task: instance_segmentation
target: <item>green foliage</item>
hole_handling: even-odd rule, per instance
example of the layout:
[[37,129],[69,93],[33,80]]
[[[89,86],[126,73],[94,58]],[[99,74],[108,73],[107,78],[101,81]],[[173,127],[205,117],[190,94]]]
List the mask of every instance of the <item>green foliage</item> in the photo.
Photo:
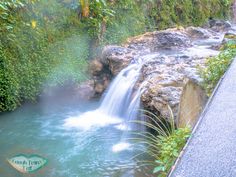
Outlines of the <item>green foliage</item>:
[[1,66],[0,83],[0,112],[14,109],[21,104],[22,101],[27,100],[35,101],[37,97],[42,91],[43,87],[53,86],[70,81],[75,82],[79,82],[85,79],[87,64],[87,59],[89,51],[89,41],[86,34],[79,28],[80,24],[78,20],[77,11],[68,8],[63,4],[56,1],[57,0],[49,1],[44,0],[38,1],[13,1],[7,0],[0,2],[0,22],[1,20],[0,29],[0,62]]
[[191,129],[187,126],[182,128],[175,127],[174,118],[172,111],[169,106],[171,116],[168,121],[166,119],[162,119],[158,117],[152,113],[148,111],[144,111],[147,121],[133,121],[136,123],[141,124],[147,127],[150,131],[146,131],[133,134],[138,135],[138,138],[132,138],[137,141],[137,145],[144,144],[149,149],[143,152],[147,154],[154,159],[154,162],[142,162],[148,165],[154,166],[153,173],[157,173],[159,177],[160,176],[167,176],[170,169],[173,165],[176,159],[180,153],[191,133]]
[[190,128],[188,127],[184,127],[186,128],[179,128],[174,130],[168,137],[160,136],[160,139],[156,146],[159,151],[158,160],[154,160],[157,164],[158,165],[154,168],[153,173],[159,173],[159,176],[167,176],[168,173],[170,169],[173,165],[180,152],[184,146],[188,137],[190,136]]
[[199,68],[199,71],[201,76],[204,80],[204,81],[203,85],[209,95],[210,95],[218,82],[223,75],[226,71],[234,58],[236,55],[236,41],[234,41],[232,40],[223,47],[223,49],[218,56],[208,58],[206,63],[206,67],[204,68]]
[[95,38],[101,41],[103,36],[105,26],[111,24],[112,22],[112,17],[114,17],[115,13],[107,4],[105,0],[97,0],[95,1],[91,1],[90,4],[90,15],[83,21],[85,26],[88,31],[88,34],[93,38]]
[[231,0],[210,0],[212,1],[206,0],[180,0],[182,1],[176,0],[166,0],[164,1],[160,1],[153,3],[149,7],[149,12],[148,18],[151,18],[154,23],[154,24],[151,25],[157,26],[158,29],[162,29],[167,28],[171,26],[181,25],[183,26],[191,24],[196,25],[200,25],[204,23],[209,17],[226,18],[229,16],[229,10],[231,5],[233,1]]
[[103,44],[117,44],[124,42],[128,37],[137,35],[142,33],[145,32],[146,28],[145,20],[145,16],[144,12],[142,8],[139,4],[134,1],[130,0],[125,0],[127,1],[120,1],[116,3],[111,6],[112,10],[116,12],[114,17],[112,18],[113,23],[107,25],[105,34],[104,35]]

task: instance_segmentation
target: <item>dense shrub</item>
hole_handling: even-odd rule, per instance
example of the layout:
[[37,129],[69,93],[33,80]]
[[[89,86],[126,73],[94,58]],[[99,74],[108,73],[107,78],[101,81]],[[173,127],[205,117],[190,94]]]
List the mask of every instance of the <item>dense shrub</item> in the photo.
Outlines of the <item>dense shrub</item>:
[[34,101],[41,92],[43,87],[54,86],[69,80],[78,82],[84,79],[87,66],[86,60],[88,55],[88,37],[79,27],[80,25],[78,19],[77,12],[61,3],[57,3],[55,0],[49,1],[44,0],[40,1],[14,1],[6,0],[0,2],[0,40],[0,61],[1,65],[0,86],[0,111],[14,110],[23,100],[29,100]]
[[230,7],[233,1],[231,0],[210,0],[212,1],[206,0],[169,0],[161,1],[163,0],[159,0],[157,1],[153,1],[153,2],[149,7],[149,12],[150,12],[148,17],[152,19],[153,24],[151,25],[157,26],[158,29],[162,29],[177,25],[199,25],[203,24],[203,23],[207,21],[205,20],[211,17],[224,18],[228,17],[230,14]]

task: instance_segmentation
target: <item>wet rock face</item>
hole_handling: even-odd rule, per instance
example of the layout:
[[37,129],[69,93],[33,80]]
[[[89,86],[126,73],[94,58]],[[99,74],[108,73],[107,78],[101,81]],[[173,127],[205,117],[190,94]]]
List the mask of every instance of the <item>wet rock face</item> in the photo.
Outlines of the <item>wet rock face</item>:
[[213,20],[209,20],[208,27],[217,32],[227,31],[227,30],[231,29],[232,26],[231,25],[228,21],[221,20],[211,19]]
[[144,108],[152,111],[158,113],[162,117],[167,118],[167,119],[171,117],[168,105],[170,106],[173,112],[175,117],[177,117],[181,95],[184,85],[185,87],[185,83],[186,77],[199,83],[202,81],[198,74],[196,66],[204,63],[203,58],[197,58],[191,57],[187,58],[185,57],[181,59],[171,56],[164,56],[162,57],[158,57],[154,59],[154,61],[147,62],[142,69],[142,78],[143,78],[142,82],[146,82],[143,94],[142,94],[141,98]]
[[90,64],[90,69],[89,69],[93,79],[94,83],[95,97],[99,97],[105,90],[108,86],[112,78],[118,74],[122,69],[128,66],[131,61],[135,56],[137,52],[134,50],[127,48],[126,48],[119,46],[105,46],[103,50],[101,55],[102,56],[97,59],[93,60]]
[[117,75],[122,69],[129,65],[129,64],[134,57],[137,53],[137,51],[131,49],[118,46],[107,46],[103,49],[102,53],[102,57],[101,55],[100,61],[103,65],[107,66],[111,72],[113,76]]
[[189,27],[185,29],[187,30],[186,31],[188,36],[193,39],[207,39],[211,37],[212,35],[209,31],[209,30],[199,27]]
[[155,32],[153,38],[153,50],[156,51],[164,49],[169,49],[169,50],[173,49],[177,49],[189,47],[191,46],[191,42],[189,37],[183,33],[176,31],[163,31],[159,32]]
[[99,59],[95,59],[90,63],[89,70],[92,77],[93,83],[94,97],[100,97],[101,95],[105,90],[108,86],[112,77],[111,72],[107,65],[104,65]]

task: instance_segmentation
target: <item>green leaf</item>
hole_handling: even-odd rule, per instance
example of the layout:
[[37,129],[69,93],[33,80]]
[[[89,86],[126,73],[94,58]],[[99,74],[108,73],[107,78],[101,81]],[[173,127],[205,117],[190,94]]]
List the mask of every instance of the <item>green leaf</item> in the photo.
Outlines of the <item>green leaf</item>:
[[157,173],[161,171],[163,171],[163,167],[161,166],[157,166],[159,167],[155,167],[153,171],[153,173]]

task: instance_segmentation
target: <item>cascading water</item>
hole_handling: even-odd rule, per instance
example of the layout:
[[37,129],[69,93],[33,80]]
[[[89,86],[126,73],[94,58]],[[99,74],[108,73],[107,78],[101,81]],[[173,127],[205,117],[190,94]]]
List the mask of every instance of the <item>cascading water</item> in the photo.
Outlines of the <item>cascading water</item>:
[[87,130],[91,128],[102,127],[113,124],[119,129],[127,129],[128,127],[126,124],[128,120],[132,119],[136,117],[139,106],[141,90],[140,88],[134,93],[134,88],[135,84],[139,78],[140,70],[142,66],[141,57],[140,59],[134,60],[129,66],[124,69],[118,74],[105,93],[100,106],[97,110],[87,112],[77,117],[71,117],[65,121],[65,125],[71,127],[76,127],[82,129]]
[[127,112],[129,107],[132,100],[132,98],[133,88],[138,78],[140,70],[140,64],[138,63],[133,63],[121,71],[115,79],[111,85],[111,86],[105,94],[105,96],[99,109],[99,110],[105,114],[110,116],[121,117],[125,116],[126,112]]
[[141,57],[140,59],[134,60],[129,66],[124,69],[118,74],[105,93],[100,106],[97,110],[87,112],[77,117],[71,117],[66,120],[65,126],[70,127],[76,127],[84,130],[88,130],[92,128],[102,127],[114,124],[114,127],[120,130],[124,130],[124,132],[120,142],[116,144],[112,147],[112,152],[118,152],[126,149],[130,149],[131,145],[126,141],[127,131],[131,129],[131,126],[129,126],[129,120],[133,119],[137,117],[137,113],[140,103],[141,87],[134,92],[134,86],[138,79],[140,74],[140,70],[142,66],[142,62]]

